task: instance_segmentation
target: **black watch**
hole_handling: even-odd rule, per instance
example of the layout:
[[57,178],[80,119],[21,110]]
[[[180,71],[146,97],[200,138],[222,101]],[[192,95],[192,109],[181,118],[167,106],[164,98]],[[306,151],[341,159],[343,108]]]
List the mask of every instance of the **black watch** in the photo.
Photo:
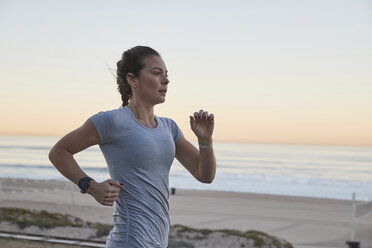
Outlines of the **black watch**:
[[80,179],[78,183],[78,185],[81,190],[80,192],[84,194],[85,194],[88,188],[89,188],[90,182],[90,181],[94,180],[92,178],[88,177],[84,177]]

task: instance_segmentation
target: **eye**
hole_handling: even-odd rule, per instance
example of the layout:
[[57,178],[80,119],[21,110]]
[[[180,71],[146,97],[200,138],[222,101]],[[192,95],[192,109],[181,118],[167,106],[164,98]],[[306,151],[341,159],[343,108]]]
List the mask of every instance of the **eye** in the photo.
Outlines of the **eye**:
[[[158,76],[160,76],[162,73],[162,71],[153,71],[153,75]],[[165,77],[169,78],[168,77],[168,73],[165,73]]]

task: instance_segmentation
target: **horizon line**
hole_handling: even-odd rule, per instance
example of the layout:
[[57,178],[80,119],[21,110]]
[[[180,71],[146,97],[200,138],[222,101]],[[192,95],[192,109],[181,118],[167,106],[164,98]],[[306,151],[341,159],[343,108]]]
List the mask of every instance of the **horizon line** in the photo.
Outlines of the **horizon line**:
[[[213,140],[213,141],[223,143],[239,143],[265,145],[290,145],[311,146],[323,146],[344,147],[371,147],[372,149],[372,143],[371,145],[365,144],[367,145],[355,145],[346,144],[324,143],[308,143],[302,142],[304,143],[298,142],[299,143],[293,142],[271,142],[257,141],[253,141],[245,140],[247,141],[237,140],[236,140],[214,139]],[[57,136],[59,135],[39,134],[8,134],[0,133],[0,136],[17,137],[42,137],[57,138],[61,138],[65,135]],[[197,140],[197,139],[189,139],[189,141],[194,142],[198,141]]]

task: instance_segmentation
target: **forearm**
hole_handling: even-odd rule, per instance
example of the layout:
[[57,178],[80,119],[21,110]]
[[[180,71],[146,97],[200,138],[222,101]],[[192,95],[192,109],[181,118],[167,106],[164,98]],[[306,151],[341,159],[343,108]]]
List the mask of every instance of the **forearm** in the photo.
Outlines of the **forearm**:
[[[199,165],[198,172],[200,181],[206,183],[210,183],[214,180],[216,172],[216,160],[213,148],[213,146],[209,147],[211,148],[200,148],[199,151]],[[199,139],[198,141],[200,145],[207,146],[212,145],[212,139]]]
[[66,150],[60,149],[58,147],[54,147],[50,152],[49,154],[49,158],[52,163],[57,169],[60,173],[71,181],[77,184],[80,179],[86,176],[87,176],[78,164],[71,153]]

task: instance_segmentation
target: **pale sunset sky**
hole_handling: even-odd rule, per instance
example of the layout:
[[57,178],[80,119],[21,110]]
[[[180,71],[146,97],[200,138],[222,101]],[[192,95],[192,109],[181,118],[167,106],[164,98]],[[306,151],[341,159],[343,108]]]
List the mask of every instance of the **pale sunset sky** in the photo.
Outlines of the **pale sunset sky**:
[[184,1],[32,1],[0,0],[0,135],[16,135],[61,136],[78,127],[94,113],[120,107],[121,103],[114,76],[117,62],[125,50],[137,45],[146,45],[154,48],[161,54],[168,68],[170,82],[165,103],[155,107],[155,115],[169,117],[175,120],[189,140],[195,140],[189,126],[189,116],[200,109],[207,110],[215,115],[214,140],[265,143],[311,144],[332,145],[372,146],[372,0],[334,0],[294,1],[274,0],[252,1],[202,1],[198,0]]

